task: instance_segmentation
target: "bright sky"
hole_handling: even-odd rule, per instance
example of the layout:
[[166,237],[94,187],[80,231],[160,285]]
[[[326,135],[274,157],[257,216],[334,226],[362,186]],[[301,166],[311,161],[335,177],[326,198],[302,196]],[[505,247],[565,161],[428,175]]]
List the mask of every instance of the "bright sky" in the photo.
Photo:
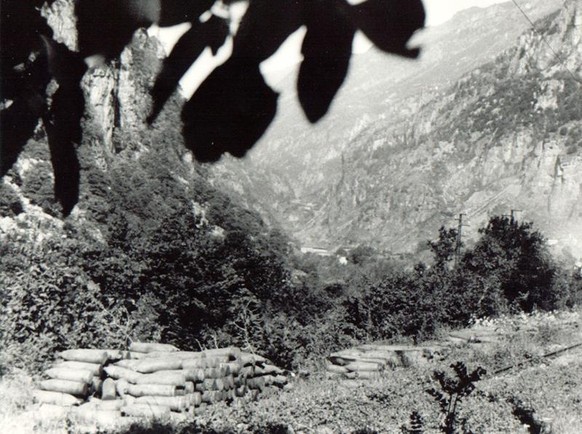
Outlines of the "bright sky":
[[474,7],[486,7],[498,3],[506,2],[509,0],[423,0],[427,14],[427,25],[430,26],[441,24],[449,19],[457,12],[463,9]]
[[[274,56],[262,64],[262,70],[268,82],[273,85],[295,65],[301,60],[300,46],[304,33],[304,29],[300,29],[287,40]],[[485,7],[498,3],[505,2],[509,0],[423,0],[427,14],[427,26],[435,26],[443,23],[450,19],[457,11],[472,7]],[[223,47],[214,58],[208,48],[180,82],[186,96],[190,96],[207,75],[215,66],[224,62],[230,54],[231,46],[227,44],[227,46]],[[153,33],[157,33],[168,51],[182,34],[187,30],[189,25],[182,25],[167,29],[154,29]],[[359,52],[365,51],[370,47],[370,43],[361,35],[355,38],[354,51]],[[353,3],[363,0],[347,0]]]

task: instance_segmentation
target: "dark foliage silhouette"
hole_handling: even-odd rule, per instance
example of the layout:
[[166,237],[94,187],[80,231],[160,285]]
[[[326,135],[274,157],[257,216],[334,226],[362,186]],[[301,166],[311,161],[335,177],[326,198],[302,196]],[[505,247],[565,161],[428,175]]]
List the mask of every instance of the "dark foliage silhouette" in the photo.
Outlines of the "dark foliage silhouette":
[[163,108],[165,104],[171,95],[176,89],[181,78],[206,47],[209,46],[215,54],[225,41],[228,34],[228,25],[224,20],[213,15],[209,20],[203,23],[199,22],[193,22],[191,28],[179,40],[168,57],[164,62],[162,70],[158,76],[155,85],[151,92],[153,100],[153,105],[152,112],[148,118],[148,123],[153,123]]
[[84,57],[98,54],[103,56],[107,59],[112,59],[118,56],[127,44],[129,44],[135,31],[141,27],[147,27],[158,20],[160,14],[159,2],[147,0],[125,0],[121,2],[114,0],[107,0],[89,1],[77,0],[75,4],[75,12],[77,20],[79,50]]
[[368,38],[381,50],[411,58],[416,58],[420,53],[419,48],[407,49],[406,44],[415,31],[423,26],[425,17],[423,6],[421,0],[395,0],[391,1],[375,0],[370,0],[351,7],[351,15],[354,25],[363,31]]
[[[79,48],[78,57],[61,45],[50,43],[43,45],[39,36],[44,35],[47,42],[52,38],[52,32],[40,15],[41,1],[2,0],[2,100],[11,100],[11,106],[1,109],[1,177],[13,166],[27,140],[32,136],[39,118],[43,119],[47,132],[55,176],[55,194],[67,215],[78,201],[79,166],[75,153],[75,143],[81,142],[80,121],[84,109],[80,81],[85,70],[80,58],[99,57],[109,61],[118,57],[137,29],[156,23],[163,27],[188,22],[193,26],[182,37],[165,63],[152,91],[154,103],[148,121],[153,123],[185,72],[207,46],[215,52],[226,41],[230,18],[214,11],[216,0],[91,0],[75,0]],[[348,71],[353,36],[359,28],[382,50],[407,57],[416,57],[420,51],[405,47],[412,34],[424,25],[424,10],[420,0],[369,0],[358,5],[351,5],[344,0],[248,0],[248,8],[233,39],[233,50],[230,61],[212,72],[182,111],[184,141],[200,162],[216,162],[225,152],[241,158],[259,140],[273,120],[277,109],[277,95],[265,82],[259,68],[260,63],[275,53],[288,36],[304,24],[308,28],[302,49],[304,56],[297,85],[300,102],[308,119],[315,123],[326,114]],[[52,107],[47,108],[45,89],[51,77],[56,79],[60,87],[52,97]],[[221,1],[223,9],[238,0]],[[55,65],[48,72],[48,63]]]
[[189,102],[185,104],[182,114],[184,125],[183,131],[186,145],[192,149],[197,160],[203,162],[217,161],[225,151],[237,157],[242,157],[262,135],[275,116],[278,95],[266,85],[257,64],[231,59],[217,69],[201,86]]
[[297,86],[300,103],[309,121],[314,123],[321,119],[327,112],[332,101],[347,75],[355,29],[340,11],[333,9],[329,9],[321,2],[315,2],[305,6],[307,31],[302,47],[303,61],[300,68]]
[[17,0],[3,0],[1,4],[0,23],[0,34],[1,38],[0,51],[1,58],[0,65],[0,89],[2,102],[11,101],[11,105],[7,105],[0,112],[0,176],[4,176],[16,161],[20,152],[33,133],[39,117],[45,108],[44,90],[50,79],[46,62],[46,56],[41,55],[39,34],[53,34],[36,9],[43,2],[39,1],[24,2]]
[[85,102],[80,83],[85,72],[86,67],[81,57],[76,53],[71,52],[62,44],[57,44],[43,35],[43,39],[49,58],[54,60],[49,62],[51,74],[59,85],[58,89],[52,96],[51,109],[43,117],[43,121],[47,134],[54,175],[54,185],[55,197],[61,205],[65,216],[69,214],[79,199],[79,189],[80,167],[74,145],[81,143],[82,136],[81,119],[84,113]]
[[[81,120],[84,110],[84,100],[80,83],[86,68],[80,56],[69,51],[64,45],[55,43],[52,39],[52,32],[38,13],[39,2],[25,2],[3,1],[2,9],[2,99],[12,101],[12,105],[1,111],[1,135],[0,140],[2,164],[0,175],[4,175],[14,164],[27,141],[32,135],[41,117],[46,130],[55,180],[54,185],[55,198],[60,202],[64,215],[68,215],[78,200],[79,190],[79,165],[75,150],[75,144],[81,141]],[[51,98],[51,104],[49,108],[46,101],[46,88],[51,77],[57,82],[58,88]]]

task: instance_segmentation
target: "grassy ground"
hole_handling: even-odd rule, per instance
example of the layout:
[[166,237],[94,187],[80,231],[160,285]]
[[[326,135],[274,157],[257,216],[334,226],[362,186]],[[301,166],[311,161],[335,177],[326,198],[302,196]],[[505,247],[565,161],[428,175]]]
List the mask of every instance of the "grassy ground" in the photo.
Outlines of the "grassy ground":
[[[215,405],[196,420],[178,424],[163,421],[152,426],[142,423],[131,427],[106,427],[103,432],[161,433],[166,432],[192,433],[197,432],[316,433],[320,434],[361,432],[399,433],[402,425],[407,425],[411,411],[417,411],[424,418],[424,432],[438,432],[442,419],[438,405],[425,390],[436,385],[431,374],[435,369],[450,370],[448,366],[457,361],[463,361],[471,371],[480,365],[489,373],[477,383],[475,391],[460,404],[459,416],[466,419],[466,427],[473,433],[582,433],[582,347],[551,358],[544,358],[545,354],[582,341],[582,315],[578,312],[565,313],[510,317],[474,324],[475,334],[486,332],[497,337],[497,342],[486,344],[462,344],[448,349],[436,363],[425,366],[388,371],[381,378],[364,382],[327,378],[324,372],[313,372],[309,378],[295,380],[293,389],[267,396],[256,402],[243,401],[232,405]],[[10,433],[29,433],[98,432],[97,426],[61,417],[52,418],[42,412],[32,401],[33,379],[21,371],[5,374],[0,381],[0,427]],[[518,365],[496,374],[501,368]]]

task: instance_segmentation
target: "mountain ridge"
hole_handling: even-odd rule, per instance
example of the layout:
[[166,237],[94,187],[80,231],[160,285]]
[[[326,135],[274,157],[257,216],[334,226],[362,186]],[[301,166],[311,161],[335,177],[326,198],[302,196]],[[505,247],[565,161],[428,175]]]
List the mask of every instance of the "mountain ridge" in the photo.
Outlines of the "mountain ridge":
[[[474,236],[479,224],[491,213],[506,213],[513,209],[525,209],[520,217],[533,219],[558,248],[576,256],[582,253],[576,234],[581,231],[572,221],[576,208],[563,197],[572,196],[578,181],[567,168],[569,194],[555,181],[556,161],[568,160],[569,168],[578,164],[572,144],[581,118],[564,88],[573,85],[545,42],[558,46],[570,67],[577,66],[580,45],[570,24],[580,16],[575,2],[567,2],[564,11],[552,10],[548,17],[536,23],[544,37],[532,30],[515,37],[517,43],[498,55],[497,62],[489,62],[464,75],[452,87],[433,89],[400,101],[394,116],[355,109],[340,96],[336,104],[346,111],[352,110],[356,117],[350,124],[336,112],[331,112],[330,119],[312,129],[317,131],[313,138],[287,127],[285,140],[266,142],[244,163],[249,165],[243,169],[230,160],[219,171],[260,173],[268,164],[270,172],[277,172],[278,185],[289,185],[292,189],[268,193],[263,186],[259,197],[249,201],[257,210],[268,209],[284,227],[304,245],[316,245],[334,249],[343,245],[366,244],[394,252],[413,252],[422,248],[423,240],[431,238],[439,226],[453,224],[454,216],[469,209],[473,216],[472,228],[466,231],[468,242]],[[539,122],[544,119],[562,132],[549,130],[521,113],[535,103],[540,110],[535,120]],[[552,218],[560,207],[568,210],[571,219],[560,220],[559,227],[572,229],[570,236],[565,229],[552,230]],[[532,190],[537,182],[545,188],[543,209],[553,212],[539,212],[540,204]],[[239,191],[252,192],[257,185],[248,174],[246,180],[238,184]],[[509,118],[519,127],[515,134],[508,132]],[[562,111],[572,109],[572,120],[558,124],[569,116]],[[460,113],[467,124],[454,122]],[[502,130],[490,126],[504,120]],[[283,207],[284,202],[297,205]],[[487,108],[479,107],[485,101]]]

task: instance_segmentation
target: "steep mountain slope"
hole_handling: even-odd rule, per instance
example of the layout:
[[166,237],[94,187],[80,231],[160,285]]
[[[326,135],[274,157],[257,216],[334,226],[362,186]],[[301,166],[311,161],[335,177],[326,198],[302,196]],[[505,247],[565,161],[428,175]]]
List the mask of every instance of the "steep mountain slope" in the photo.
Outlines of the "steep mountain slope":
[[[577,142],[582,129],[580,125],[580,55],[579,6],[570,0],[561,12],[554,13],[536,25],[543,37],[530,30],[520,37],[518,44],[488,64],[463,77],[449,89],[445,87],[447,77],[455,79],[495,52],[492,34],[505,35],[526,20],[521,15],[499,25],[494,19],[508,4],[486,9],[492,30],[473,40],[467,38],[468,28],[484,28],[477,16],[484,10],[468,10],[456,17],[450,30],[440,29],[442,48],[447,46],[443,41],[462,40],[468,49],[457,46],[446,63],[435,53],[433,63],[416,74],[391,85],[383,84],[367,93],[361,90],[369,83],[361,79],[359,92],[372,107],[369,111],[350,105],[351,84],[347,85],[328,120],[312,130],[313,135],[301,134],[299,126],[287,130],[287,138],[266,143],[253,156],[253,170],[259,172],[267,163],[293,190],[261,195],[259,199],[279,210],[278,218],[303,244],[333,246],[367,243],[395,252],[414,251],[420,242],[432,236],[441,224],[452,225],[457,214],[466,213],[465,221],[471,224],[464,232],[470,238],[488,214],[522,210],[517,216],[534,220],[560,249],[566,247],[577,257],[582,251],[576,234],[582,233],[577,205],[580,183]],[[528,13],[551,10],[532,3]],[[428,83],[424,91],[414,93],[415,83]],[[371,94],[388,104],[377,106]],[[297,204],[292,209],[280,207],[284,202]],[[576,80],[565,67],[575,73]]]

